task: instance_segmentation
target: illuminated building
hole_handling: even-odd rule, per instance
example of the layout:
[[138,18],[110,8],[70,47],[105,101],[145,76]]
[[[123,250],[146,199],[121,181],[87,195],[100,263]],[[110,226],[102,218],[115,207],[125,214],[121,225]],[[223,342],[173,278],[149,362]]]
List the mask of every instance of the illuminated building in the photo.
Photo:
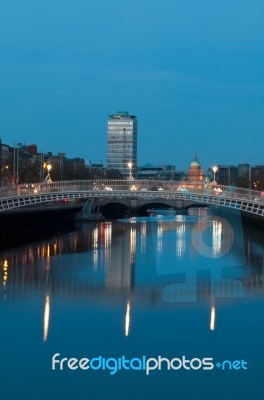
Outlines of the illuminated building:
[[200,163],[199,162],[197,159],[196,153],[193,161],[191,162],[189,170],[188,177],[189,182],[194,183],[202,182],[203,180],[203,174]]
[[116,114],[109,116],[108,123],[108,133],[107,156],[107,168],[112,169],[119,170],[123,175],[128,177],[130,173],[130,169],[127,163],[132,163],[131,171],[133,176],[136,175],[137,169],[137,120],[136,116],[127,114],[129,112],[117,112]]

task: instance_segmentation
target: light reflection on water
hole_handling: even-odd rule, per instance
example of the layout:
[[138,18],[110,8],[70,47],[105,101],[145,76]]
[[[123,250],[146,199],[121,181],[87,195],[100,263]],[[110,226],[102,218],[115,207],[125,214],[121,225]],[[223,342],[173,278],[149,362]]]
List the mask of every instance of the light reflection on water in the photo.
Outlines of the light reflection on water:
[[[249,229],[243,229],[239,217],[226,219],[222,217],[202,213],[195,215],[141,218],[81,225],[78,230],[43,241],[3,251],[0,255],[0,267],[1,291],[0,310],[12,303],[19,315],[21,305],[30,303],[36,305],[42,324],[42,334],[40,339],[46,344],[50,342],[54,349],[62,344],[55,332],[60,329],[58,315],[62,315],[67,326],[75,325],[76,309],[73,313],[70,305],[77,303],[80,309],[89,305],[91,319],[94,312],[101,316],[93,318],[94,327],[99,343],[105,336],[105,331],[100,328],[103,320],[109,324],[109,308],[115,316],[116,310],[122,310],[122,323],[116,332],[115,352],[121,351],[120,337],[130,338],[129,352],[134,348],[139,332],[143,333],[142,329],[148,330],[147,325],[151,326],[153,316],[157,317],[161,327],[170,321],[172,332],[180,325],[183,332],[182,344],[188,335],[190,310],[201,316],[206,312],[208,316],[207,322],[199,323],[196,328],[198,338],[204,336],[206,331],[213,333],[219,332],[226,338],[228,334],[228,323],[219,323],[218,311],[238,306],[237,317],[241,322],[250,315],[241,316],[246,303],[256,299],[263,306],[263,272],[264,264],[263,241],[259,232]],[[85,347],[91,331],[91,321],[83,327],[85,333],[77,345]],[[163,338],[163,348],[169,351],[165,344],[172,333],[161,331],[150,332],[153,337]],[[20,331],[21,326],[14,320],[12,329]],[[140,313],[145,312],[145,322],[140,321]],[[30,334],[35,338],[35,330]],[[238,333],[243,337],[243,332]]]
[[[128,220],[82,225],[82,229],[65,235],[57,236],[49,240],[5,251],[1,253],[2,299],[6,300],[26,295],[32,291],[45,292],[45,320],[49,320],[50,294],[55,293],[64,296],[96,296],[107,301],[123,295],[140,299],[144,303],[149,303],[153,306],[160,305],[164,302],[195,302],[201,298],[207,298],[210,303],[212,297],[237,297],[246,296],[247,292],[257,288],[262,289],[263,277],[263,252],[258,253],[257,259],[255,250],[258,244],[244,236],[240,220],[229,222],[218,216],[202,217],[179,216],[175,217],[132,218]],[[250,285],[251,279],[255,279],[256,285]],[[48,333],[44,333],[45,339]]]

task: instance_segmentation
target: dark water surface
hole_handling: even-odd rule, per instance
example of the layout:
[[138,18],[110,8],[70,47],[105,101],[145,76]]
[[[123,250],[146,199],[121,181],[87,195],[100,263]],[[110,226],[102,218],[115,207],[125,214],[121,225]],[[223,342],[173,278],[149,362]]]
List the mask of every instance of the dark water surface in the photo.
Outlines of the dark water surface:
[[[242,226],[239,215],[226,217],[211,215],[201,210],[193,215],[161,216],[80,225],[72,232],[31,244],[1,251],[0,256],[0,350],[0,378],[2,398],[15,399],[106,399],[156,399],[160,398],[255,399],[262,397],[264,319],[263,286],[263,236],[261,231]],[[133,366],[144,368],[143,356],[156,359],[160,356],[169,359],[195,359],[213,358],[214,369],[210,370],[198,369],[200,360],[193,360],[193,368],[168,369],[168,361],[162,361],[161,370],[151,370],[147,376],[145,369],[115,370],[116,364],[113,359],[104,370],[72,370],[68,368],[52,370],[52,356],[58,352],[58,358],[118,358],[124,356],[130,360],[136,357]],[[98,366],[104,362],[100,359],[93,363]],[[173,365],[178,367],[181,361],[175,360]]]

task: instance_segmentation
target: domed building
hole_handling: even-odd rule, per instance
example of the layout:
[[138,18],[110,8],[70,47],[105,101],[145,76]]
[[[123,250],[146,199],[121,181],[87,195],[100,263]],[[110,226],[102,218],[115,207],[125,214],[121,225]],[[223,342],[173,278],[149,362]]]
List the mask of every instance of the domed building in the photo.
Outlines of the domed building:
[[194,160],[191,163],[189,168],[188,179],[190,183],[199,183],[203,181],[203,174],[201,166],[198,160],[197,161],[197,156],[195,152]]

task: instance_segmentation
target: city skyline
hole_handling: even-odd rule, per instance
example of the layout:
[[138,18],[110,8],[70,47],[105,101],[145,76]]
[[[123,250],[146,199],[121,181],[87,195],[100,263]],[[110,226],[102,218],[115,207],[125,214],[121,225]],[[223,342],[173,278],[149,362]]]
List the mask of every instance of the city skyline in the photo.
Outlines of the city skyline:
[[[12,154],[13,149],[24,149],[30,153],[31,153],[32,157],[37,156],[45,156],[47,160],[54,158],[64,158],[70,160],[81,160],[88,166],[99,166],[103,168],[108,168],[107,159],[104,163],[101,159],[97,164],[94,159],[90,160],[85,159],[76,153],[73,157],[72,155],[61,152],[62,151],[55,152],[51,149],[46,152],[40,151],[38,143],[27,143],[23,140],[12,144],[8,143],[4,143],[0,136],[0,150],[2,147],[2,166],[4,166],[5,162]],[[137,168],[141,168],[170,167],[174,167],[175,171],[187,172],[189,168],[193,161],[197,160],[197,154],[196,152],[188,159],[190,160],[185,160],[186,167],[182,168],[177,168],[176,164],[171,164],[165,161],[166,162],[162,164],[155,161],[151,163],[144,159],[141,164],[137,163]],[[234,168],[241,167],[239,168],[254,167],[264,167],[264,162],[260,163],[255,162],[251,163],[247,162],[240,162],[235,163],[223,163],[219,162],[212,165],[202,165],[200,169],[204,172],[211,170],[213,167]],[[125,176],[130,171],[129,167],[130,166],[126,165],[126,169]],[[131,162],[131,168],[133,165]],[[13,159],[13,155],[11,158]]]
[[3,143],[14,143],[22,140],[29,144],[38,142],[40,151],[64,152],[72,157],[77,155],[87,160],[102,161],[106,164],[107,132],[106,116],[118,110],[127,110],[138,116],[139,126],[138,147],[138,163],[173,164],[179,169],[186,169],[192,156],[196,151],[203,166],[211,166],[215,164],[263,164],[262,142],[264,123],[263,101],[264,85],[263,69],[264,57],[263,43],[264,35],[263,21],[264,5],[261,0],[253,0],[249,5],[247,1],[235,0],[231,3],[226,0],[212,4],[206,0],[181,2],[172,0],[151,2],[135,0],[133,11],[129,4],[116,0],[110,3],[105,0],[90,4],[83,0],[59,2],[27,0],[22,4],[11,1],[1,5],[0,22],[1,51],[0,58],[1,85],[0,104],[1,113],[0,134]]

